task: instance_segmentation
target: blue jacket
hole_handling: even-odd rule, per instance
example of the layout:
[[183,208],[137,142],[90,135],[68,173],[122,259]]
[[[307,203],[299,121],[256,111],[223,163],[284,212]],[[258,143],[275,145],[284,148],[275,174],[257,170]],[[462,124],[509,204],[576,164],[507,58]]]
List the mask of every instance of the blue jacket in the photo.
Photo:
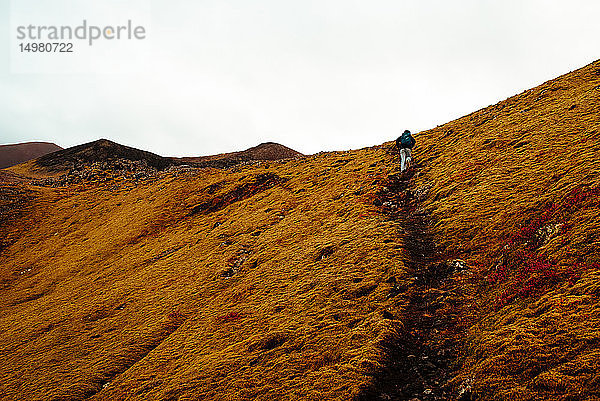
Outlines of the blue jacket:
[[410,132],[404,132],[396,141],[396,145],[398,149],[402,149],[407,148],[411,149],[415,146],[416,142],[416,141],[412,136]]

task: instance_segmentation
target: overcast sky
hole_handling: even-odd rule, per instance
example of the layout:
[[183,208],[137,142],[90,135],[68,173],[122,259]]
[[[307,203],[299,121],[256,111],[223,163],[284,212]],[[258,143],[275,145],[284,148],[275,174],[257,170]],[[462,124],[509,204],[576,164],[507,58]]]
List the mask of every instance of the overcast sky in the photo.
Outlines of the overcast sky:
[[[58,13],[80,22],[84,17],[106,25],[111,18],[140,20],[146,25],[145,56],[136,68],[122,73],[50,73],[24,74],[11,68],[9,53],[15,43],[9,0],[0,0],[0,45],[4,57],[0,57],[0,144],[39,140],[67,147],[102,138],[169,156],[204,155],[244,149],[266,141],[279,142],[304,153],[365,147],[393,139],[403,130],[423,131],[494,103],[600,58],[600,1],[507,0],[434,1],[430,0],[315,0],[202,0],[136,1],[127,15],[113,16],[111,8],[88,16],[83,9],[45,0],[29,0],[37,14]],[[106,2],[78,0],[78,4],[102,5]],[[19,9],[19,0],[12,0],[13,9]],[[119,56],[110,61],[119,66]]]

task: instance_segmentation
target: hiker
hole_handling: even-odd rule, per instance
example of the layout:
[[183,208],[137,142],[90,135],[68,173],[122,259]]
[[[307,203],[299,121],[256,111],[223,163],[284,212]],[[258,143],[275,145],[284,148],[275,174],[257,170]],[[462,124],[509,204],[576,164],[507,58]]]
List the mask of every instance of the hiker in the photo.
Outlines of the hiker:
[[405,171],[410,165],[412,160],[411,155],[411,149],[415,146],[416,140],[412,136],[410,130],[405,130],[401,136],[397,138],[396,143],[396,148],[399,150],[401,159],[401,172]]

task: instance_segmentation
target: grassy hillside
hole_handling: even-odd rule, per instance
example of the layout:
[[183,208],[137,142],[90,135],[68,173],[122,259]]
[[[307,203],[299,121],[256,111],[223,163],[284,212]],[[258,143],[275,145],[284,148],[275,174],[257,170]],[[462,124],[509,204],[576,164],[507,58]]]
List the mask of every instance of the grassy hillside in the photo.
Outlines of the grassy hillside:
[[15,228],[8,236],[12,244],[1,252],[0,356],[5,360],[0,391],[8,399],[22,397],[33,399],[83,398],[95,394],[98,399],[169,399],[198,393],[209,399],[324,398],[349,398],[369,386],[381,360],[381,343],[394,334],[400,321],[391,316],[402,312],[402,302],[388,296],[394,284],[388,279],[409,282],[399,249],[400,238],[391,238],[389,225],[375,211],[371,200],[379,179],[387,172],[382,148],[324,155],[295,161],[230,170],[203,170],[187,175],[166,175],[137,186],[127,181],[57,190],[39,189],[24,220],[30,229]]
[[464,343],[461,380],[470,381],[482,399],[525,400],[591,400],[600,397],[600,306],[598,296],[600,268],[600,63],[597,62],[497,104],[425,133],[418,153],[424,164],[420,181],[432,185],[426,207],[436,220],[435,235],[446,247],[449,253],[465,260],[470,271],[451,284],[462,307],[459,312],[457,332]]
[[[240,166],[228,170],[200,169],[161,172],[141,182],[121,177],[54,188],[8,183],[0,185],[0,198],[7,217],[0,225],[0,333],[0,392],[2,399],[205,399],[209,400],[298,399],[402,399],[403,372],[414,371],[415,359],[451,350],[451,398],[515,400],[592,400],[600,397],[600,307],[598,296],[600,273],[600,164],[597,159],[600,146],[600,63],[596,63],[418,136],[417,165],[408,175],[398,175],[397,157],[384,146],[345,152],[326,153],[295,160]],[[439,399],[439,393],[423,386],[418,388],[420,400]],[[445,386],[440,357],[429,364]],[[421,255],[428,260],[430,278],[423,279]]]

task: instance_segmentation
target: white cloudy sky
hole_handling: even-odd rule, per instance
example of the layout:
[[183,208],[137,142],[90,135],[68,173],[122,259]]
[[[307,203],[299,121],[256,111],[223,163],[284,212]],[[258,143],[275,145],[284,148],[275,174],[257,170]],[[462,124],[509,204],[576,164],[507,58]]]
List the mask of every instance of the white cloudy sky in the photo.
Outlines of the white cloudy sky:
[[[434,127],[599,59],[600,31],[600,3],[596,0],[454,0],[250,0],[135,0],[127,12],[120,9],[118,18],[141,19],[148,28],[144,57],[133,70],[125,68],[123,73],[22,73],[11,68],[10,51],[14,41],[14,9],[23,11],[21,0],[0,0],[0,105],[0,144],[37,140],[50,141],[66,147],[101,138],[105,138],[165,155],[203,155],[242,149],[267,141],[279,142],[305,153],[363,147],[395,138],[403,128],[418,131]],[[114,9],[97,10],[106,2],[78,0],[79,7],[68,7],[68,1],[27,0],[32,16],[62,14],[77,22],[85,18],[109,25]],[[110,61],[117,65],[130,63],[118,55]],[[84,7],[93,5],[92,16]]]

